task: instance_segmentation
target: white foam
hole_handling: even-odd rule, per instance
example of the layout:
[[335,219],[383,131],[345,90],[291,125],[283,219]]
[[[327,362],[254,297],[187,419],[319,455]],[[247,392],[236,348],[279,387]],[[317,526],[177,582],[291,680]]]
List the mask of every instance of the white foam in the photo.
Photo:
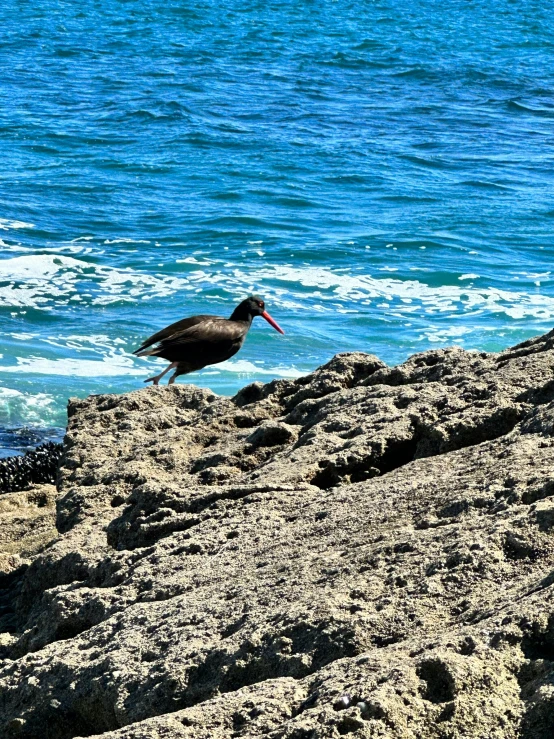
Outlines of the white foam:
[[[148,365],[136,361],[131,355],[112,353],[98,360],[71,358],[50,359],[42,357],[22,357],[16,359],[17,364],[9,366],[0,366],[0,373],[17,373],[72,377],[85,377],[89,378],[127,376],[139,377],[148,371]],[[218,370],[235,374],[254,376],[266,376],[286,378],[296,378],[305,374],[295,368],[289,368],[280,366],[268,368],[260,366],[248,360],[239,360],[223,362],[214,367],[209,374],[213,374]],[[3,390],[7,395],[15,395],[18,391],[12,391],[5,388],[0,388],[0,398]],[[158,362],[154,366],[163,369],[162,363]]]
[[[227,269],[218,269],[218,263],[213,262],[208,270],[204,259],[192,256],[177,260],[199,268],[180,275],[156,274],[96,264],[65,254],[20,254],[0,262],[0,306],[50,308],[85,298],[94,306],[106,306],[122,302],[136,304],[187,292],[199,292],[217,287],[222,294],[219,299],[223,302],[230,298],[234,301],[248,293],[261,293],[271,306],[293,311],[306,310],[306,298],[317,301],[317,312],[355,311],[367,313],[376,299],[386,315],[436,311],[456,315],[483,313],[503,314],[515,319],[525,318],[552,319],[554,315],[554,299],[533,287],[533,292],[461,285],[429,285],[417,279],[401,279],[380,274],[376,276],[358,271],[354,273],[325,267],[282,265]],[[460,280],[478,279],[476,274],[460,275]],[[532,276],[536,280],[548,273],[537,273]]]
[[81,268],[85,265],[90,266],[86,263],[69,257],[60,257],[53,255],[40,254],[39,255],[15,257],[10,259],[0,261],[0,277],[4,279],[31,279],[35,278],[39,279],[50,278],[56,274],[61,268]]
[[0,387],[0,399],[10,397],[16,397],[23,396],[23,393],[14,389],[5,387]]
[[257,365],[248,360],[238,359],[240,360],[229,360],[218,365],[219,368],[237,374],[260,375],[287,378],[297,378],[302,376],[306,373],[293,368],[276,367],[270,368],[264,368]]
[[[401,302],[406,297],[426,310],[432,309],[458,314],[470,312],[474,314],[487,312],[502,313],[512,318],[530,318],[549,319],[554,317],[554,298],[536,292],[532,293],[518,292],[489,287],[478,288],[470,287],[464,288],[452,285],[430,286],[417,280],[404,280],[389,278],[374,278],[369,275],[349,275],[322,267],[298,268],[286,266],[277,266],[260,270],[256,274],[258,280],[274,280],[289,283],[289,294],[294,291],[294,284],[320,289],[319,302],[348,301],[350,308],[355,308],[359,301],[374,298],[399,301],[396,309],[404,312],[414,309]],[[275,302],[280,305],[280,295],[275,292]],[[332,304],[325,307],[330,311],[335,309]],[[272,290],[265,290],[267,296]]]
[[178,291],[194,289],[189,279],[172,276],[146,274],[130,269],[119,269],[103,266],[66,256],[51,254],[35,254],[0,260],[0,281],[10,283],[0,287],[0,306],[27,307],[48,307],[54,302],[59,305],[75,298],[80,281],[94,279],[98,292],[91,301],[93,305],[108,305],[120,301],[133,302],[137,300],[171,295]]
[[131,358],[123,355],[111,355],[104,357],[101,361],[74,358],[50,359],[39,357],[27,357],[17,358],[17,364],[10,366],[0,366],[0,373],[14,373],[37,374],[73,377],[91,377],[140,376],[145,370],[135,364]]
[[0,218],[0,229],[5,230],[19,229],[34,228],[34,224],[28,223],[23,221],[15,220]]
[[16,425],[31,425],[39,427],[50,427],[57,421],[58,410],[53,396],[43,393],[32,394],[24,393],[12,388],[0,387],[0,423],[5,426]]
[[119,238],[111,240],[107,239],[102,243],[107,245],[124,243],[135,244],[150,244],[151,242],[150,240],[138,239],[139,240],[128,238]]
[[184,258],[177,259],[174,261],[178,264],[184,263],[189,264],[194,264],[206,266],[214,263],[209,260],[199,260],[192,256]]
[[103,334],[90,334],[84,335],[76,334],[66,335],[65,339],[81,343],[90,343],[95,345],[104,346],[108,345],[113,341],[107,335]]
[[426,339],[430,342],[446,344],[450,341],[460,341],[462,337],[472,332],[472,329],[468,327],[458,326],[454,327],[442,328],[438,329],[431,327],[428,329],[424,330],[422,335],[418,337],[419,340]]

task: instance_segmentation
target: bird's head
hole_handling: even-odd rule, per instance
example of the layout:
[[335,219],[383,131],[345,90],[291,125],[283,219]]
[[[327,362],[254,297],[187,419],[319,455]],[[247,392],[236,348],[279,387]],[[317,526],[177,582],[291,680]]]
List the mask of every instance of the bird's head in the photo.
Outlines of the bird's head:
[[252,317],[259,316],[263,317],[275,329],[282,334],[284,334],[284,332],[272,317],[267,312],[265,309],[265,303],[263,299],[257,296],[249,296],[237,306],[231,318],[235,317],[237,318],[243,315]]

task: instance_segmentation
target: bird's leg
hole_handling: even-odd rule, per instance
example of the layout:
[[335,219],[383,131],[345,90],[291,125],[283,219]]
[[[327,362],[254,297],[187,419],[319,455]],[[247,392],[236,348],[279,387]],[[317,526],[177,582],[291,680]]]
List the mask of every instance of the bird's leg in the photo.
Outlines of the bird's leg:
[[177,366],[177,362],[172,362],[165,370],[158,375],[147,379],[143,382],[153,382],[154,385],[158,385],[161,378],[169,371],[173,368]]
[[174,365],[177,365],[175,372],[169,380],[168,385],[172,385],[175,381],[177,377],[181,375],[188,374],[192,371],[189,364],[182,362],[180,363],[175,361]]

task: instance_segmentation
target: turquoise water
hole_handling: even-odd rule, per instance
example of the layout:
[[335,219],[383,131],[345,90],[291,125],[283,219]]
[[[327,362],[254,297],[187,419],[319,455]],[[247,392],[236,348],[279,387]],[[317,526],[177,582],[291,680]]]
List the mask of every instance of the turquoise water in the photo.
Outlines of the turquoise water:
[[[229,394],[250,381],[305,374],[340,351],[363,350],[395,363],[415,351],[451,344],[493,351],[552,328],[554,312],[553,259],[554,32],[551,9],[540,2],[301,2],[109,0],[83,4],[46,0],[39,4],[7,3],[0,6],[0,143],[3,163],[0,172],[0,428],[30,428],[47,435],[64,424],[68,396],[135,389],[164,362],[133,358],[131,353],[147,335],[185,315],[209,312],[228,316],[236,302],[255,291],[287,333],[283,337],[258,318],[242,351],[228,363],[182,379]],[[17,438],[5,432],[0,446],[18,448]]]

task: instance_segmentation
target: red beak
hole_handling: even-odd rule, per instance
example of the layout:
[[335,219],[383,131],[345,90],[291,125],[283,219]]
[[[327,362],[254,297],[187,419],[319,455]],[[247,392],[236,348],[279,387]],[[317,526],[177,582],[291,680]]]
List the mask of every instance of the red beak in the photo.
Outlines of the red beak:
[[283,335],[285,333],[271,316],[265,311],[260,315],[269,323],[269,324],[279,332]]

